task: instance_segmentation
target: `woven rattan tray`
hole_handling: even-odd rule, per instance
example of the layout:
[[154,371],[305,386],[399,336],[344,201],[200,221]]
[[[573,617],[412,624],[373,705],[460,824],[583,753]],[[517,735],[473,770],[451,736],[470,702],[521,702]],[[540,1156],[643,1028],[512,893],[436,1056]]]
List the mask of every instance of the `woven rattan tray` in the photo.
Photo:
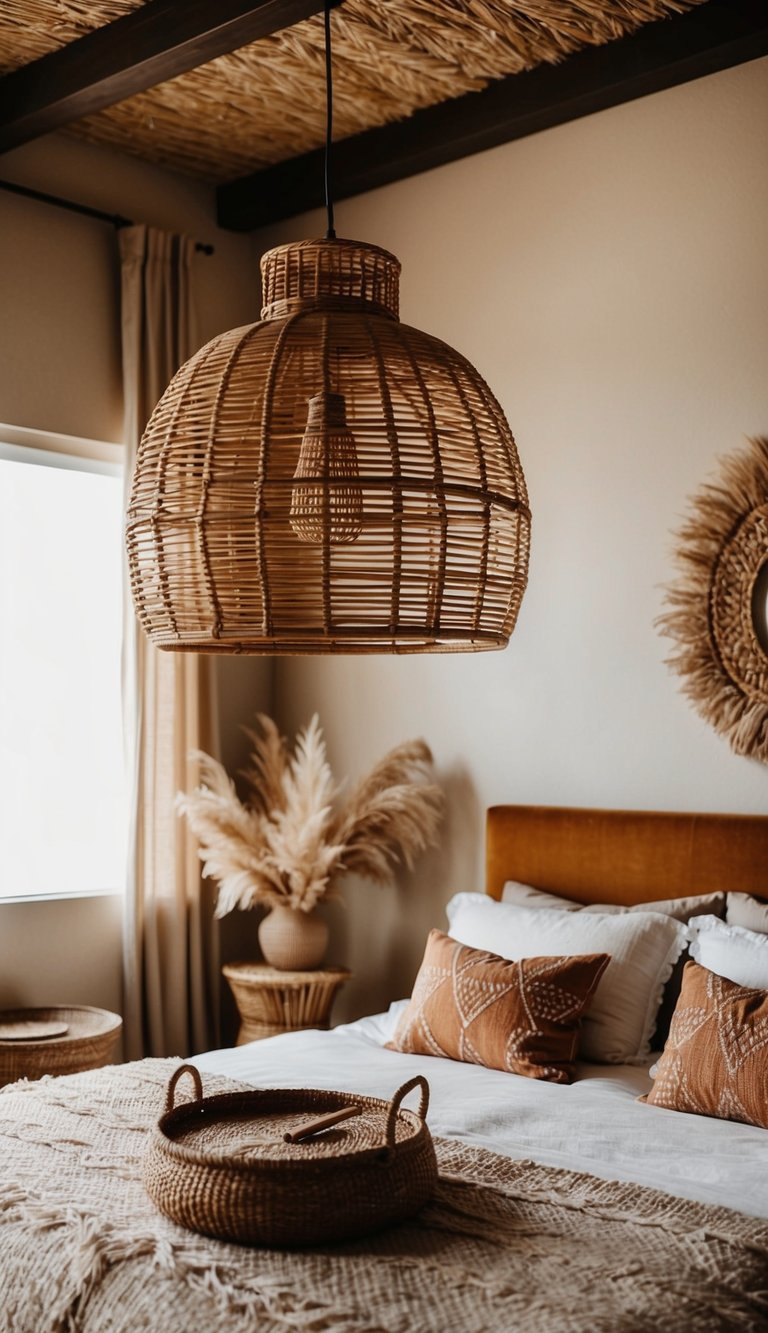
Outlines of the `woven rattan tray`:
[[[203,1098],[200,1074],[192,1065],[182,1065],[169,1082],[165,1111],[153,1132],[144,1161],[144,1184],[157,1207],[175,1222],[207,1235],[243,1243],[279,1246],[309,1245],[363,1236],[414,1214],[431,1197],[438,1175],[433,1143],[425,1120],[429,1094],[427,1081],[420,1075],[401,1086],[390,1102],[343,1092],[300,1089],[251,1090]],[[360,1113],[296,1142],[286,1142],[285,1137],[332,1113],[348,1113],[354,1105]],[[186,1073],[195,1080],[196,1101],[175,1105],[176,1083]],[[418,1113],[401,1108],[402,1099],[417,1086],[422,1090]]]

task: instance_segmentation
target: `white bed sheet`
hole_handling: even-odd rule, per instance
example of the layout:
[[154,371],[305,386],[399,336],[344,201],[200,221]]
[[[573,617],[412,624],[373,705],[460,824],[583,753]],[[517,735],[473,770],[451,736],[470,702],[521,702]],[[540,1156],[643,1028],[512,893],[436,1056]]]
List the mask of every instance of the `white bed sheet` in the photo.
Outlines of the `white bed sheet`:
[[385,1050],[405,1001],[400,1001],[384,1013],[324,1032],[309,1030],[201,1055],[193,1059],[200,1071],[230,1076],[258,1087],[302,1086],[345,1090],[386,1098],[417,1072],[428,1077],[431,1093],[428,1121],[433,1134],[461,1139],[504,1155],[651,1186],[679,1196],[733,1208],[768,1219],[768,1131],[746,1125],[664,1110],[636,1101],[652,1085],[646,1069],[627,1066],[579,1065],[577,1081],[565,1087],[439,1058],[408,1055]]

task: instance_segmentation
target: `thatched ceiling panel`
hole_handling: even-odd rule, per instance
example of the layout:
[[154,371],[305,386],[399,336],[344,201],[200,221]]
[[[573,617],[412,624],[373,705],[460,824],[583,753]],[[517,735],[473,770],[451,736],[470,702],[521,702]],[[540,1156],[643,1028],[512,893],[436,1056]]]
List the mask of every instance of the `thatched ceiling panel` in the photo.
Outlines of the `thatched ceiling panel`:
[[[561,59],[578,50],[626,35],[648,22],[693,8],[700,0],[480,0],[348,0],[334,14],[335,131],[338,138],[405,117],[422,108],[485,86],[491,80]],[[323,25],[319,16],[230,54],[70,126],[70,133],[218,183],[307,151],[322,143],[324,110]],[[141,0],[5,0],[0,9],[0,70],[7,71],[37,58],[138,7]]]

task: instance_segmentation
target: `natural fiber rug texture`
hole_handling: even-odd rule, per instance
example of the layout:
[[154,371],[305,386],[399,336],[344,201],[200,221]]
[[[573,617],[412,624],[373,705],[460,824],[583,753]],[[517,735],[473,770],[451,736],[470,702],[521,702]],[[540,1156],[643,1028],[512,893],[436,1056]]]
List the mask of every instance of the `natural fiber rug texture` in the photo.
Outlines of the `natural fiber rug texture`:
[[[174,1061],[149,1060],[56,1079],[12,1085],[0,1094],[0,1323],[3,1333],[47,1333],[62,1330],[114,1333],[137,1330],[271,1333],[276,1330],[400,1333],[529,1330],[545,1333],[651,1330],[667,1333],[768,1328],[768,1224],[725,1209],[695,1204],[644,1188],[507,1159],[445,1139],[436,1142],[441,1175],[436,1197],[418,1219],[368,1240],[298,1252],[249,1249],[206,1239],[164,1220],[144,1193],[140,1171],[147,1130],[158,1117]],[[234,1090],[227,1078],[207,1078],[205,1094]]]

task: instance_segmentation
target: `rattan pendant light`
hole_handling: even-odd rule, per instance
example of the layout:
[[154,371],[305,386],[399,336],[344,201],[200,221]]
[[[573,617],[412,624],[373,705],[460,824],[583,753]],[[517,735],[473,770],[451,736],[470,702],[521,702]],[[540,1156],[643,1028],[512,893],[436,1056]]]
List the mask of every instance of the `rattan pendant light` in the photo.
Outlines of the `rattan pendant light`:
[[530,520],[524,477],[511,431],[496,399],[470,362],[444,343],[398,321],[400,264],[391,253],[374,246],[336,238],[328,189],[329,227],[325,239],[279,246],[262,257],[262,322],[218,336],[181,367],[151,416],[139,449],[126,525],[128,557],[135,604],[141,625],[157,647],[171,650],[260,654],[415,652],[504,648],[515,623],[527,580]]

